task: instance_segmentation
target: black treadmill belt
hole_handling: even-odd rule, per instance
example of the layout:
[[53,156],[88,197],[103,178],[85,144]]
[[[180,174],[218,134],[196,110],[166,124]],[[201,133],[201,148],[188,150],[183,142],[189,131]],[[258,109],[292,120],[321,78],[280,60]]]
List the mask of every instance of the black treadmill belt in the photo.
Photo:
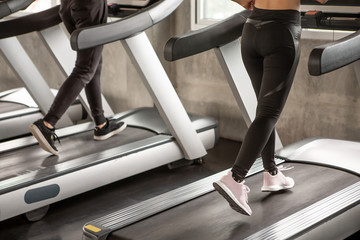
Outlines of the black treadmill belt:
[[239,214],[232,210],[224,199],[217,192],[212,192],[201,197],[139,222],[119,230],[112,233],[109,239],[115,240],[134,239],[149,239],[166,240],[170,239],[174,240],[181,239],[193,240],[204,239],[243,239],[280,220],[360,180],[357,176],[337,170],[319,166],[300,164],[292,164],[296,168],[287,173],[295,179],[296,185],[293,190],[275,193],[264,193],[260,191],[263,179],[262,174],[257,174],[248,178],[245,183],[250,187],[251,191],[249,194],[249,204],[253,211],[253,215],[249,217]]
[[15,151],[7,152],[0,154],[0,191],[4,189],[5,180],[7,183],[15,177],[20,181],[24,182],[38,178],[44,177],[43,174],[55,174],[53,173],[64,171],[67,166],[78,164],[76,160],[81,157],[96,153],[126,144],[147,138],[155,135],[154,133],[141,129],[128,127],[125,131],[104,141],[93,141],[93,131],[89,131],[81,134],[75,135],[61,139],[61,145],[57,144],[60,153],[59,156],[51,155],[43,150],[37,145],[32,146]]

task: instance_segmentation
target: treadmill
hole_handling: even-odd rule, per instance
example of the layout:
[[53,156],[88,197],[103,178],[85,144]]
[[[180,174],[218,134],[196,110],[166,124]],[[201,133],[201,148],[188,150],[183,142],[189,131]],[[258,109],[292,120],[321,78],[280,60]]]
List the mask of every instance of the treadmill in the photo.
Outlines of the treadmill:
[[[54,89],[50,90],[46,82],[41,75],[18,40],[16,36],[34,31],[40,31],[39,34],[49,32],[48,27],[58,25],[61,21],[59,17],[55,15],[46,18],[45,14],[39,14],[39,18],[35,19],[26,17],[16,18],[12,20],[0,21],[0,51],[3,56],[25,87],[8,90],[0,93],[0,142],[30,134],[28,126],[38,119],[43,117],[43,114],[47,112],[57,90]],[[84,104],[82,105],[77,99],[59,122],[59,127],[69,126],[75,123],[86,119],[88,115]],[[21,9],[27,6],[34,1],[18,0],[9,0],[0,3],[0,15],[4,17]],[[60,39],[66,43],[68,40]],[[11,19],[11,16],[6,18]],[[43,20],[43,23],[38,23]]]
[[[298,143],[284,148],[277,152],[277,164],[290,162],[294,167],[290,175],[295,179],[296,187],[291,190],[272,193],[264,193],[260,191],[263,179],[261,159],[258,159],[250,170],[246,180],[247,184],[251,189],[249,200],[253,213],[250,217],[235,213],[221,196],[213,191],[212,183],[228,172],[229,169],[187,185],[117,211],[86,223],[83,227],[83,239],[106,239],[110,240],[131,239],[189,239],[343,239],[360,230],[360,143],[336,140],[334,144],[326,140],[326,149],[322,143],[317,142],[318,151],[310,147],[304,147],[309,141]],[[240,90],[244,80],[230,74],[241,63],[241,54],[231,59],[232,53],[239,53],[242,29],[250,12],[243,11],[214,25],[170,39],[165,46],[165,59],[173,61],[212,49],[223,54],[222,59],[230,59],[225,76],[235,82],[230,86],[237,86]],[[323,13],[303,14],[302,23],[305,27],[336,29],[350,28],[358,32],[339,40],[314,49],[309,61],[310,74],[321,74],[338,68],[360,59],[359,14]],[[239,97],[245,101],[248,95],[240,93],[234,96]],[[238,105],[242,109],[247,105]]]
[[[65,128],[58,129],[57,133],[61,140],[61,144],[58,148],[61,153],[59,156],[51,156],[40,148],[32,137],[23,138],[5,142],[0,144],[0,166],[2,170],[0,176],[0,221],[25,213],[29,220],[37,220],[43,217],[46,213],[50,204],[119,180],[160,166],[169,164],[185,158],[189,163],[202,157],[206,154],[206,150],[212,148],[216,143],[218,138],[216,121],[210,118],[187,114],[151,45],[144,31],[168,16],[183,2],[179,0],[160,0],[128,16],[116,21],[78,31],[80,38],[72,42],[75,47],[79,49],[83,47],[81,38],[83,30],[88,35],[84,40],[102,38],[96,44],[119,40],[126,46],[129,53],[154,101],[156,108],[141,108],[120,113],[113,116],[126,122],[129,126],[125,131],[105,141],[92,141],[94,123],[85,123]],[[99,34],[98,30],[106,28],[106,34]],[[46,12],[31,15],[36,17]],[[27,20],[32,19],[29,15]],[[49,9],[54,12],[58,10]]]
[[0,19],[18,11],[22,10],[28,7],[34,0],[5,0],[0,2]]

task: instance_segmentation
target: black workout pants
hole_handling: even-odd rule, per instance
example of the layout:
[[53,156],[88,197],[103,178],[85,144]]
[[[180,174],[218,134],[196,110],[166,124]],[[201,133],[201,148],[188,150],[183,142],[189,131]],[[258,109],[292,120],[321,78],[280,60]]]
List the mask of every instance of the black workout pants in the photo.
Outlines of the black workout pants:
[[271,171],[276,167],[274,160],[275,142],[275,125],[282,111],[289,93],[298,63],[299,55],[299,40],[301,32],[300,19],[299,11],[291,10],[272,10],[254,9],[254,10],[244,27],[241,45],[242,57],[257,97],[258,103],[256,111],[256,116],[249,128],[246,134],[232,171],[238,175],[245,177],[258,156],[261,154],[263,162],[264,168]]
[[[68,77],[60,88],[58,93],[48,113],[43,119],[54,126],[68,108],[75,100],[78,96],[84,87],[94,121],[98,125],[106,121],[104,114],[102,105],[100,81],[100,77],[102,61],[102,54],[103,46],[99,46],[91,48],[77,51],[77,56],[75,66],[72,72]],[[59,13],[67,30],[71,33],[76,29],[105,23],[107,19],[107,2],[104,0],[61,0],[61,7]]]

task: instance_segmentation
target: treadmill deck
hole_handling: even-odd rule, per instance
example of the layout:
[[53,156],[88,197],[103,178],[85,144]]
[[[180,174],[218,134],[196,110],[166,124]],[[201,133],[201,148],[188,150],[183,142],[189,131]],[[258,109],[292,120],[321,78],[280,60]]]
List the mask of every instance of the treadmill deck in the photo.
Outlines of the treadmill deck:
[[312,204],[350,185],[359,181],[359,177],[348,173],[337,170],[324,167],[311,165],[294,163],[295,168],[287,173],[289,176],[293,177],[296,183],[294,188],[289,191],[283,191],[276,193],[264,193],[260,191],[262,183],[262,174],[257,174],[246,179],[246,184],[250,187],[251,191],[249,194],[249,204],[253,211],[253,215],[249,217],[239,214],[232,210],[224,199],[216,192],[210,193],[161,213],[119,230],[112,233],[109,239],[156,239],[160,240],[164,239],[243,239],[279,221],[287,216],[291,215]]

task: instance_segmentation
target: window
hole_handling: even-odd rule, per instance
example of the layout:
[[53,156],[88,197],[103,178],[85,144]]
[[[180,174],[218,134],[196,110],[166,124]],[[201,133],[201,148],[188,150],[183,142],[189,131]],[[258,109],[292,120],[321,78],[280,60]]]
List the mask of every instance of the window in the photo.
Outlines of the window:
[[202,28],[212,24],[218,21],[226,18],[245,9],[240,5],[230,0],[191,0],[191,13],[192,17],[191,24],[191,29],[194,30]]
[[[191,0],[191,30],[197,30],[204,27],[208,26],[218,21],[226,18],[245,9],[240,5],[230,0]],[[358,0],[350,0],[345,1],[346,3],[339,7],[339,3],[332,5],[333,4],[321,5],[312,0],[306,0],[307,5],[301,5],[301,11],[316,10],[332,12],[342,12],[344,13],[349,12],[356,13],[360,12]],[[329,40],[335,40],[341,38],[353,32],[343,31],[321,30],[308,29],[304,29],[302,34],[302,38],[320,39]],[[354,1],[358,4],[351,4],[354,6],[349,6],[350,2],[354,2]],[[342,0],[332,0],[335,2],[339,2],[343,3]],[[309,5],[308,1],[309,2],[314,2],[314,5]]]
[[24,10],[26,12],[37,12],[45,10],[53,6],[57,6],[55,5],[60,4],[60,0],[36,0],[38,1],[34,1],[29,7]]

